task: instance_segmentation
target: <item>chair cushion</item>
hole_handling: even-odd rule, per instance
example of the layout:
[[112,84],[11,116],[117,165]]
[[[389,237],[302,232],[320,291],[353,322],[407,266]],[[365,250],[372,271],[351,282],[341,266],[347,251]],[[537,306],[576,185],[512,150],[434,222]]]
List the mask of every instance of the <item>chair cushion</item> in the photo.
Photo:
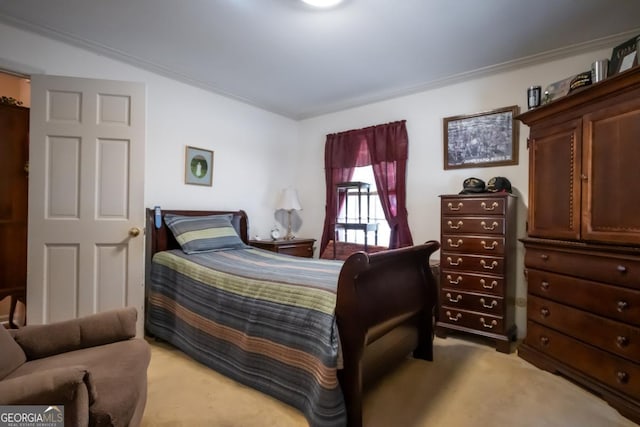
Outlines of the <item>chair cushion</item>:
[[90,381],[94,389],[90,390],[93,403],[89,409],[90,425],[99,426],[128,426],[131,420],[135,418],[137,412],[144,408],[146,401],[147,379],[147,370],[150,360],[150,346],[144,339],[130,339],[109,344],[87,348],[29,361],[12,373],[8,378],[15,378],[25,375],[46,370],[79,365],[85,366],[90,374]]
[[0,379],[4,378],[26,362],[26,356],[24,352],[11,335],[1,324],[0,326],[0,349],[2,349],[2,357],[0,357]]

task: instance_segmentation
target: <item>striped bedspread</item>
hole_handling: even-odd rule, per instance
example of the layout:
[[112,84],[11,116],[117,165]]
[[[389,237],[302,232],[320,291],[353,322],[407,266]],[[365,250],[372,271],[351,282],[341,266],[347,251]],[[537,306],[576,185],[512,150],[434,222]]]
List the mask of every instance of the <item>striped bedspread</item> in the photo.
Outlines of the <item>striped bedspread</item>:
[[346,426],[346,414],[342,394],[337,380],[338,338],[335,315],[336,289],[341,262],[292,257],[258,249],[232,250],[188,255],[179,250],[160,252],[153,257],[147,314],[147,328],[150,333],[173,344],[192,357],[229,377],[272,396],[300,410],[312,426]]

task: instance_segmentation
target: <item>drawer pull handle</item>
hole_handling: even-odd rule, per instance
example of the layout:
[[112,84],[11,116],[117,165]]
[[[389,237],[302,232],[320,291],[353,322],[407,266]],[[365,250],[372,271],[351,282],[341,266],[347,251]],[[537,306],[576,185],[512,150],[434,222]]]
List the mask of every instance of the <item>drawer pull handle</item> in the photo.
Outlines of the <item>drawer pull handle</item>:
[[481,278],[480,283],[484,289],[493,289],[498,285],[497,281],[493,281],[488,285],[487,285],[485,280]]
[[542,317],[548,317],[550,314],[550,310],[546,307],[544,307],[540,309],[540,313]]
[[487,226],[486,222],[482,220],[481,225],[484,229],[485,230],[490,230],[488,231],[495,230],[497,226],[498,228],[498,222],[493,221],[491,226]]
[[496,326],[498,322],[495,319],[490,322],[491,323],[486,323],[485,319],[481,317],[480,319],[480,323],[486,328],[491,329]]
[[498,246],[498,242],[497,241],[493,241],[491,245],[489,246],[488,247],[486,243],[483,239],[483,241],[481,241],[481,245],[482,245],[484,249],[489,250],[493,250]]
[[455,317],[451,315],[451,312],[449,311],[447,311],[446,314],[449,320],[456,322],[457,322],[462,318],[462,314],[461,313],[457,313]]
[[619,300],[617,303],[617,310],[618,312],[622,312],[626,309],[627,309],[629,305],[628,302],[627,302],[623,300]]
[[480,302],[484,308],[488,308],[490,309],[495,308],[498,304],[499,303],[495,300],[491,300],[493,301],[489,304],[486,304],[484,298],[482,298],[481,297]]
[[457,285],[461,283],[463,279],[462,276],[458,276],[455,281],[453,280],[451,275],[447,275],[447,279],[451,285]]
[[618,265],[617,267],[617,271],[621,273],[626,273],[627,271],[627,270],[626,266],[622,265]]
[[545,336],[541,336],[540,338],[540,342],[542,346],[547,346],[549,344],[550,340],[549,338]]
[[629,343],[629,339],[625,336],[617,336],[616,341],[617,346],[621,348],[627,347]]
[[459,221],[458,220],[457,225],[454,225],[452,221],[448,221],[447,223],[450,228],[453,229],[460,229],[463,224],[463,221]]
[[457,261],[454,263],[451,257],[447,257],[447,261],[449,262],[449,265],[453,266],[457,266],[461,264],[462,264],[463,260],[462,258],[457,258]]
[[459,239],[458,239],[456,244],[453,243],[452,239],[449,239],[447,240],[450,247],[456,248],[460,247],[463,243],[463,240]]
[[549,258],[550,257],[546,254],[541,254],[540,257],[543,261],[547,261]]
[[541,290],[545,291],[549,291],[548,290],[550,286],[549,282],[545,281],[542,281],[541,284]]
[[481,261],[480,259],[480,264],[481,264],[483,268],[491,270],[495,269],[497,267],[498,263],[496,260],[492,261],[490,266],[486,265],[486,262],[483,258]]
[[618,371],[617,374],[617,379],[619,383],[623,384],[627,384],[629,381],[629,377],[630,377],[628,373],[623,371]]
[[491,206],[492,207],[487,207],[486,203],[482,201],[481,205],[482,209],[486,211],[492,211],[499,206],[498,202],[493,202]]
[[458,211],[463,207],[463,203],[461,202],[460,201],[454,209],[453,204],[454,203],[449,202],[448,205],[449,210],[454,211]]
[[447,293],[446,296],[450,302],[452,302],[456,303],[461,301],[463,297],[462,297],[461,293],[460,295],[459,293],[455,299],[453,299],[451,293]]

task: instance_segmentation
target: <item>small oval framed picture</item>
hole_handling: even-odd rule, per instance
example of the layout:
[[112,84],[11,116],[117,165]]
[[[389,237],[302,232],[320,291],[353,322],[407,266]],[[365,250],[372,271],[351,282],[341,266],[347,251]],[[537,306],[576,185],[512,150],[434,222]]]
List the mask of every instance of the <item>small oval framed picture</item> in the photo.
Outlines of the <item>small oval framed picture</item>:
[[188,184],[197,185],[212,186],[213,166],[213,151],[190,146],[186,146],[185,165],[185,183]]

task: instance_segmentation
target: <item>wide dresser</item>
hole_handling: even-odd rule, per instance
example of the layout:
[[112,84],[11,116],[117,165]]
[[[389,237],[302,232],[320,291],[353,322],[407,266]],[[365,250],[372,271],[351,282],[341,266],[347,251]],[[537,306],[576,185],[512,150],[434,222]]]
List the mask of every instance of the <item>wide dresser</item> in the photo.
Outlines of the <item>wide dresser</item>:
[[445,337],[451,332],[459,332],[487,337],[495,343],[497,351],[509,353],[516,338],[515,311],[515,284],[516,196],[508,193],[483,193],[463,195],[441,195],[441,245],[438,314],[435,333],[440,337]]
[[529,126],[529,204],[527,238],[522,240],[525,246],[525,271],[527,279],[527,330],[525,339],[518,349],[519,356],[543,369],[561,374],[596,393],[625,416],[640,424],[640,193],[635,186],[640,180],[640,68],[637,67],[516,117]]

